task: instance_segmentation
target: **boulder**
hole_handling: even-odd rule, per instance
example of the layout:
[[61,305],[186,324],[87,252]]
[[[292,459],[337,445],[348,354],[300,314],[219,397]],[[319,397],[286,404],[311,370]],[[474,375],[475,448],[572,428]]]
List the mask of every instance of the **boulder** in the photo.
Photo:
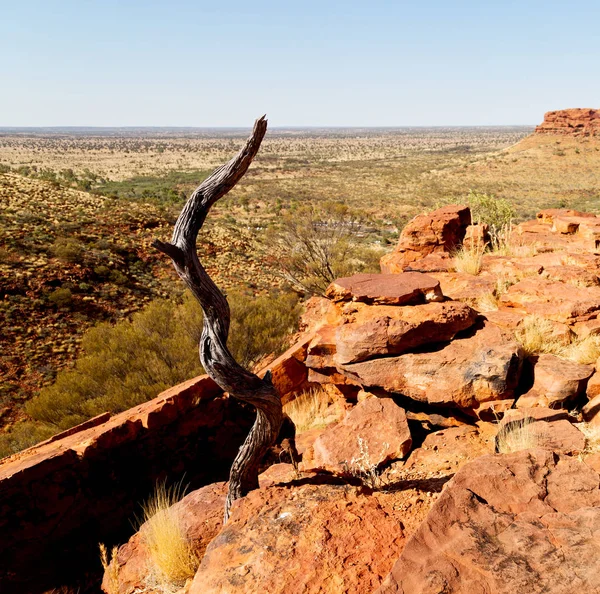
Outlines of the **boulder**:
[[344,485],[320,485],[307,484],[300,486],[273,487],[253,491],[234,503],[229,521],[208,547],[188,594],[252,594],[259,592],[278,594],[342,593],[369,594],[378,587],[402,549],[405,541],[404,532],[391,495],[376,493],[370,496],[362,490]]
[[336,354],[333,359],[339,364],[343,364],[361,361],[377,356],[399,354],[427,344],[447,342],[459,332],[470,328],[475,322],[477,313],[464,303],[448,302],[399,307],[395,306],[371,306],[360,304],[351,304],[344,308],[345,323],[336,330]]
[[377,594],[424,594],[476,592],[480,593],[509,594],[524,592],[535,594],[571,594],[575,592],[600,592],[600,575],[595,569],[600,550],[600,479],[598,473],[581,461],[542,450],[530,450],[512,454],[484,456],[464,466],[448,484],[422,524],[409,541]]
[[[227,488],[225,483],[221,482],[205,486],[187,495],[180,501],[170,508],[170,512],[176,516],[181,524],[182,534],[190,544],[194,554],[201,560],[208,545],[221,529]],[[103,590],[108,594],[133,594],[141,591],[146,592],[156,583],[157,575],[145,541],[145,534],[148,524],[143,524],[138,532],[131,537],[128,542],[119,548],[116,560],[111,561],[111,567],[104,573]],[[114,592],[114,584],[109,583],[112,575],[118,575],[118,592]]]
[[588,381],[594,372],[594,367],[566,360],[551,354],[543,354],[529,359],[534,363],[533,369],[534,381],[531,390],[518,399],[522,406],[532,398],[534,398],[538,406],[545,406],[551,408],[558,408],[565,407],[585,392]]
[[600,394],[598,394],[591,398],[590,398],[589,402],[583,407],[582,412],[583,419],[587,422],[591,423],[592,425],[596,425],[600,424]]
[[468,249],[479,249],[483,250],[486,245],[490,242],[489,225],[483,223],[470,225],[466,229],[465,235],[463,241],[463,245]]
[[388,461],[405,457],[410,450],[412,440],[405,412],[390,398],[371,397],[362,400],[347,413],[343,421],[325,430],[316,440],[313,446],[312,459],[303,460],[303,469],[321,469],[342,474],[358,474],[378,468]]
[[381,260],[382,271],[400,271],[410,264],[430,254],[440,252],[450,252],[461,244],[465,235],[467,227],[471,224],[471,214],[468,206],[451,205],[436,210],[428,214],[419,215],[412,219],[402,230],[397,247],[393,253],[385,255]]
[[544,223],[552,224],[556,217],[595,217],[596,215],[575,210],[571,209],[561,209],[551,208],[549,209],[543,209],[538,212],[536,216],[538,220]]
[[400,274],[368,274],[364,273],[338,279],[329,286],[326,292],[327,297],[335,302],[353,301],[374,304],[397,305],[408,305],[443,300],[439,282],[430,276],[415,272],[409,272]]
[[483,402],[513,398],[520,374],[522,357],[522,352],[514,337],[488,322],[481,322],[478,327],[469,331],[467,336],[457,337],[451,342],[438,348],[415,353],[408,353],[395,357],[387,357],[338,366],[341,372],[354,382],[367,387],[380,387],[389,392],[402,394],[419,401],[437,405],[454,406],[466,409],[474,409]]

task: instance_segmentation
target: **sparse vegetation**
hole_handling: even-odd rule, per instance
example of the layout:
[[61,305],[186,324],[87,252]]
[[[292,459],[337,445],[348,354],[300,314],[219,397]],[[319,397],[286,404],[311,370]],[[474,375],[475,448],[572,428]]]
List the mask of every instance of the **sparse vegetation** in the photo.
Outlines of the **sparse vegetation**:
[[529,417],[525,417],[515,421],[509,421],[507,425],[503,426],[497,434],[496,445],[498,452],[504,454],[516,452],[523,450],[535,448],[539,443],[537,435],[533,428],[535,421]]
[[199,560],[192,547],[185,533],[179,510],[175,504],[183,498],[185,491],[180,483],[168,488],[165,483],[161,483],[157,487],[153,495],[143,506],[143,519],[144,523],[141,529],[144,541],[147,547],[151,562],[147,579],[148,585],[157,585],[164,593],[175,592],[185,585],[186,580],[193,577],[199,565]]
[[563,338],[556,336],[555,330],[555,326],[551,321],[536,315],[531,315],[526,317],[516,329],[515,334],[518,341],[521,345],[526,356],[528,356],[545,353],[554,354],[560,354],[564,351],[566,344]]
[[[369,450],[369,446],[366,440],[360,436],[357,436],[357,441],[359,448],[359,455],[346,463],[347,472],[352,476],[359,479],[362,483],[372,489],[380,489],[383,485],[381,471],[379,467],[371,458]],[[382,453],[390,446],[385,442],[382,446]]]
[[[311,389],[297,396],[295,399],[284,405],[283,410],[292,420],[296,427],[298,433],[306,431],[311,429],[323,427],[334,420],[337,420],[330,409],[331,403],[330,396],[324,388],[311,388]],[[338,419],[341,412],[342,411],[338,411]]]
[[109,556],[107,548],[102,542],[99,545],[101,563],[105,573],[105,583],[107,590],[107,594],[119,594],[119,570],[117,557],[118,549],[117,545],[113,547]]
[[484,248],[479,246],[461,246],[455,253],[453,257],[453,266],[457,272],[473,275],[478,275],[481,271]]
[[467,202],[470,206],[473,220],[479,224],[484,223],[489,226],[490,241],[492,250],[497,251],[509,243],[512,228],[512,224],[516,214],[515,208],[508,200],[499,198],[491,194],[470,190],[467,198]]

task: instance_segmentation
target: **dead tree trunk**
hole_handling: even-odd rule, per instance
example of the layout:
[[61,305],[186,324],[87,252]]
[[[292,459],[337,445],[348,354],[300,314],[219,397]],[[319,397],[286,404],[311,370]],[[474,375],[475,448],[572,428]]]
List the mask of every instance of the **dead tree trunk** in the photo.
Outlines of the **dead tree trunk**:
[[178,217],[170,244],[155,239],[153,246],[170,257],[178,274],[201,304],[204,314],[202,335],[200,341],[200,360],[207,373],[221,388],[232,396],[256,407],[257,413],[255,422],[233,463],[230,473],[229,488],[225,508],[225,522],[228,518],[232,502],[258,487],[258,466],[261,459],[276,439],[282,423],[282,409],[281,398],[271,382],[269,373],[262,379],[240,366],[228,350],[227,343],[230,321],[230,310],[227,300],[209,276],[198,259],[196,244],[198,234],[212,205],[232,189],[245,173],[258,151],[267,128],[267,122],[264,116],[255,122],[253,133],[239,153],[227,163],[217,169],[194,191]]

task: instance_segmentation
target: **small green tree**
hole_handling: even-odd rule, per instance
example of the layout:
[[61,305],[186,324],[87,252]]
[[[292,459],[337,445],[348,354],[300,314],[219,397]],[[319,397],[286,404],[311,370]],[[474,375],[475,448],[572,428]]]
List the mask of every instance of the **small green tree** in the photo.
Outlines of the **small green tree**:
[[470,207],[473,221],[479,223],[484,223],[488,225],[492,249],[496,250],[502,245],[508,242],[512,226],[516,213],[515,209],[509,201],[498,198],[492,194],[483,193],[470,190],[467,197],[467,201]]
[[301,292],[323,295],[331,282],[337,278],[351,275],[358,272],[371,271],[378,271],[382,250],[366,243],[361,232],[364,222],[358,214],[351,211],[343,202],[329,202],[322,205],[313,204],[302,206],[291,212],[284,215],[267,233],[265,239],[265,256],[270,259],[282,277],[295,289]]

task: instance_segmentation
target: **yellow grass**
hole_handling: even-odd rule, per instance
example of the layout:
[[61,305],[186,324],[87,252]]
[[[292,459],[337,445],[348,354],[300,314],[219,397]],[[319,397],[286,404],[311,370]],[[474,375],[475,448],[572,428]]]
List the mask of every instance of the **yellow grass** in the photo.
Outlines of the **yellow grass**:
[[600,356],[600,337],[591,335],[589,335],[582,339],[576,339],[569,345],[562,350],[562,356],[574,362],[585,364],[594,364]]
[[506,431],[502,427],[497,436],[497,445],[499,453],[505,454],[533,448],[537,447],[538,443],[538,439],[536,433],[532,430],[533,420],[527,417],[511,422],[510,429]]
[[477,246],[471,247],[462,246],[455,254],[453,258],[453,265],[456,271],[472,275],[478,275],[480,272],[482,267],[483,249]]
[[331,412],[329,409],[331,403],[329,394],[323,388],[313,388],[300,395],[292,401],[284,405],[283,410],[292,420],[296,427],[297,432],[303,432],[315,428],[323,427],[333,420]]
[[145,522],[141,529],[150,557],[152,564],[148,578],[149,583],[155,582],[165,592],[176,590],[184,585],[186,581],[194,576],[199,564],[199,560],[186,537],[179,510],[173,505],[183,497],[184,491],[179,483],[169,488],[163,483],[158,485],[154,494],[143,506],[143,518]]
[[525,356],[545,353],[561,355],[565,349],[565,342],[554,334],[555,328],[551,321],[536,315],[530,315],[525,318],[515,331],[515,336],[525,352]]
[[118,547],[114,546],[111,551],[110,559],[107,548],[102,542],[99,545],[101,563],[105,573],[106,580],[104,585],[107,589],[107,594],[119,594],[119,580],[118,578],[119,568],[117,560]]

